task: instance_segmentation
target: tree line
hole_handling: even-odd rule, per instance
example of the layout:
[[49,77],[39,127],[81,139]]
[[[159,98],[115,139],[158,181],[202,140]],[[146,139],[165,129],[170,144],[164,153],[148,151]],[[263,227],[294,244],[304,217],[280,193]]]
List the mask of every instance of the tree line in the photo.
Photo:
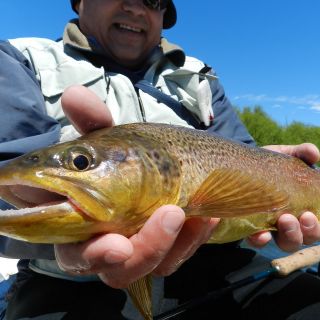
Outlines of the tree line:
[[265,113],[260,106],[253,107],[255,108],[246,107],[241,110],[236,108],[241,119],[259,146],[262,146],[272,144],[298,144],[306,142],[310,142],[314,144],[320,149],[320,127],[307,125],[299,122],[294,122],[286,126],[281,126]]

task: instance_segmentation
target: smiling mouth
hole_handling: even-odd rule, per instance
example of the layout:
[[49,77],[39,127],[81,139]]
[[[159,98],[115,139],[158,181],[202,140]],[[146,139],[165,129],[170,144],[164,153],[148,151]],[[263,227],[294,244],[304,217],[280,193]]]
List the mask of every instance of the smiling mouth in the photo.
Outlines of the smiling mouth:
[[140,34],[144,32],[144,30],[140,28],[131,26],[126,24],[120,23],[116,23],[118,24],[115,24],[117,28],[121,30],[128,31],[135,33]]

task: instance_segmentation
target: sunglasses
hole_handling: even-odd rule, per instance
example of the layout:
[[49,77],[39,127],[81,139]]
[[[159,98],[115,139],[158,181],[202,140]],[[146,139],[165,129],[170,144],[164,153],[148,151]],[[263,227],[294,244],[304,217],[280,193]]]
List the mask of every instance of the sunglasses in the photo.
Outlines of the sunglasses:
[[143,4],[148,8],[154,10],[162,10],[166,8],[167,6],[168,0],[143,0]]

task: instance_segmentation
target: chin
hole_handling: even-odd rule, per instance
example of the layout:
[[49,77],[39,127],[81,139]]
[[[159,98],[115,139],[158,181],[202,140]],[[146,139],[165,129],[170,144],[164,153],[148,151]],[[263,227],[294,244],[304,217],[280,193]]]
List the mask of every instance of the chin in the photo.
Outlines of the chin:
[[128,56],[124,56],[122,57],[118,57],[116,60],[119,64],[127,68],[133,69],[138,68],[142,65],[145,59],[140,56],[132,57],[133,56],[127,57]]

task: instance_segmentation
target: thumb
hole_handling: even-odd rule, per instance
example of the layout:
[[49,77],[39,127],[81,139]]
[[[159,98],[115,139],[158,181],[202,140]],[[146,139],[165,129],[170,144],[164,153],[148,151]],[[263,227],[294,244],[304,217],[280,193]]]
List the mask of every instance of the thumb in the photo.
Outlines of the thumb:
[[106,127],[110,127],[114,124],[110,110],[108,108],[98,96],[86,87],[78,85],[79,86],[72,86],[66,89],[63,94],[61,98],[62,107],[65,114],[74,127],[82,134],[87,133],[94,130]]

